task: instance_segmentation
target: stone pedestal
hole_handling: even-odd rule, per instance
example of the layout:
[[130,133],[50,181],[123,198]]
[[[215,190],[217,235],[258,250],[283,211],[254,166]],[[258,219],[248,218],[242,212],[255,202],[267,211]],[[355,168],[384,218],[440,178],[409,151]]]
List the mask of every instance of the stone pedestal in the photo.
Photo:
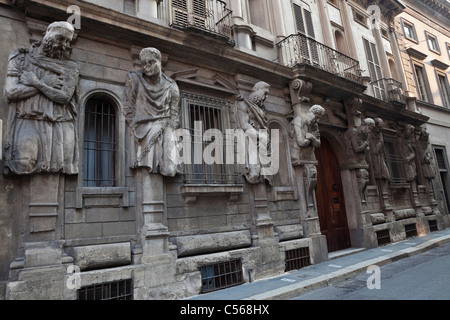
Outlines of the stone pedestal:
[[30,183],[29,212],[28,216],[29,220],[29,229],[26,237],[27,241],[40,241],[53,240],[57,238],[56,232],[57,226],[58,211],[59,203],[58,199],[60,176],[59,174],[38,174],[30,177]]
[[311,237],[321,235],[320,229],[320,225],[317,210],[314,189],[317,182],[317,177],[315,169],[316,162],[309,162],[294,166],[297,185],[301,207],[301,219],[303,227],[303,233],[305,237]]
[[258,239],[258,241],[267,238],[274,238],[274,232],[273,228],[274,224],[269,212],[267,195],[266,191],[266,187],[264,183],[260,182],[261,183],[252,184],[250,189],[252,190],[253,194],[254,203],[255,211],[254,222],[256,230],[256,234],[254,240]]
[[145,169],[140,172],[142,184],[141,188],[142,192],[142,207],[143,225],[141,229],[142,245],[143,250],[142,261],[144,262],[154,256],[162,254],[169,254],[169,233],[164,221],[164,179],[162,175],[149,173]]

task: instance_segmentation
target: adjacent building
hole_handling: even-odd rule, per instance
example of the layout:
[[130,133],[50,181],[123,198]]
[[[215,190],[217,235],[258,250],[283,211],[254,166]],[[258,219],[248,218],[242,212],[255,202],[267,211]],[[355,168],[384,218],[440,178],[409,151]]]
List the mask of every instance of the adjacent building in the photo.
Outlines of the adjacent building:
[[[2,143],[0,186],[0,296],[4,299],[180,299],[297,269],[329,259],[329,253],[349,248],[372,248],[449,227],[447,146],[450,135],[448,64],[450,60],[449,7],[446,1],[238,0],[68,0],[0,0],[1,29],[0,68]],[[270,164],[279,168],[274,172],[264,171],[265,165],[250,163],[251,154],[235,133],[248,127],[272,132],[270,145],[256,146],[271,151]],[[39,163],[45,152],[35,150],[47,150],[49,154],[71,154],[69,159]],[[62,33],[68,39],[58,47],[46,38]],[[173,154],[192,160],[171,165]],[[179,140],[170,140],[172,131],[184,133]],[[182,152],[173,147],[182,143]]]

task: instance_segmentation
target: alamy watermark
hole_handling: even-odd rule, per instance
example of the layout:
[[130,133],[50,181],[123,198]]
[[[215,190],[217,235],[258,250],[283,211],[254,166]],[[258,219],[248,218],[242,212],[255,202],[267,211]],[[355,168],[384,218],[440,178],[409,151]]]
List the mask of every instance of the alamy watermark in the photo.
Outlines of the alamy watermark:
[[226,129],[224,133],[217,129],[202,130],[203,125],[201,121],[194,121],[193,136],[188,129],[176,129],[172,138],[177,143],[178,148],[173,149],[170,155],[172,161],[178,164],[204,164],[211,165],[216,164],[220,165],[225,164],[230,165],[234,164],[241,165],[261,165],[261,175],[269,176],[277,174],[279,169],[279,153],[280,135],[278,129],[264,130],[259,130],[251,129],[245,131],[241,129]]
[[367,288],[370,290],[377,289],[381,289],[381,270],[379,266],[375,265],[372,265],[368,267],[366,272],[367,274],[371,274],[368,278],[366,282]]

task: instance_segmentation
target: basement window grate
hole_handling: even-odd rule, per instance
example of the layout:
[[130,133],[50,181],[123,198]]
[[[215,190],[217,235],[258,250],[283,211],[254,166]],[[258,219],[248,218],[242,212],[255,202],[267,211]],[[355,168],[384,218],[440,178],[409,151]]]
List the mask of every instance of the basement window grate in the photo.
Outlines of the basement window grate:
[[378,244],[378,246],[381,246],[392,243],[391,242],[390,233],[389,234],[389,229],[386,229],[382,230],[376,231],[376,235]]
[[437,220],[429,220],[428,222],[429,224],[430,232],[438,231],[438,229]]
[[299,248],[288,250],[285,253],[285,271],[297,270],[310,265],[310,258],[309,247],[301,247],[303,248]]
[[202,278],[202,293],[205,293],[238,285],[243,283],[242,263],[240,258],[235,260],[208,265],[202,266],[200,270]]
[[406,238],[410,238],[414,237],[418,235],[416,225],[415,223],[411,224],[408,224],[404,225],[406,236]]
[[78,300],[133,300],[133,286],[132,279],[121,280],[92,285],[83,287],[78,290]]

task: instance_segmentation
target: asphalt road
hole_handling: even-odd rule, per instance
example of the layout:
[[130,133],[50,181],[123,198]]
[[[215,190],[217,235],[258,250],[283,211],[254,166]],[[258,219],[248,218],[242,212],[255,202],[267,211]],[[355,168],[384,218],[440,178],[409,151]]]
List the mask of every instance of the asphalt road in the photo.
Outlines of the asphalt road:
[[[350,279],[319,289],[303,294],[292,300],[450,300],[450,242],[443,245],[429,250],[423,253],[388,264],[370,273],[364,273]],[[375,288],[369,289],[367,283]],[[379,283],[379,288],[374,287]]]

